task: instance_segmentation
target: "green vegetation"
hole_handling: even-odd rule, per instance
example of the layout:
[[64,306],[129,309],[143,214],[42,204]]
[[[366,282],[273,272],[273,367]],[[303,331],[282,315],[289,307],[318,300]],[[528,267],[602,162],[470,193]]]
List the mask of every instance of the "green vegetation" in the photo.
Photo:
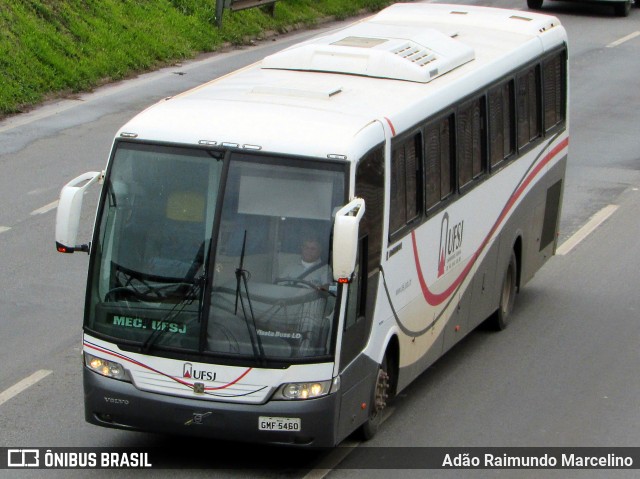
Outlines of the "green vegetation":
[[14,0],[0,3],[0,117],[19,112],[48,98],[88,90],[103,83],[120,79],[184,59],[192,58],[199,53],[215,51],[225,44],[242,44],[274,32],[281,33],[296,28],[312,25],[325,18],[343,19],[363,11],[375,11],[394,2],[390,0],[278,0],[273,17],[259,7],[235,12],[225,11],[221,29],[215,26],[215,0]]

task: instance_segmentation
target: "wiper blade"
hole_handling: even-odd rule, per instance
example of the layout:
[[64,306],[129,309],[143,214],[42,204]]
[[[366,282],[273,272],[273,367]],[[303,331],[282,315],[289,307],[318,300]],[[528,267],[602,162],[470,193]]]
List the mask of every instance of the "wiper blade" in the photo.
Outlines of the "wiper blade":
[[[159,320],[160,323],[165,323],[174,318],[184,311],[185,307],[191,304],[196,300],[198,301],[198,307],[196,312],[198,321],[200,321],[203,307],[203,286],[206,281],[206,274],[193,279],[190,289],[185,294],[184,299],[175,305],[164,317]],[[140,348],[143,353],[148,353],[153,345],[170,329],[162,328],[153,331],[146,339]]]
[[234,314],[237,314],[238,306],[238,302],[240,297],[240,293],[241,277],[247,277],[248,273],[243,267],[245,253],[247,234],[247,229],[244,232],[240,258],[239,262],[239,266],[236,270],[236,280],[237,278],[235,301]]
[[[266,364],[266,359],[261,339],[257,332],[257,328],[248,287],[248,280],[250,273],[243,268],[247,235],[247,231],[245,229],[239,265],[235,272],[237,281],[236,286],[236,290],[234,314],[238,313],[238,302],[240,304],[255,358],[261,364]],[[241,289],[241,285],[244,285],[249,314],[249,316],[245,307],[245,303],[242,298]]]
[[161,275],[132,270],[114,262],[112,264],[118,284],[105,294],[104,301],[109,301],[113,300],[122,294],[132,294],[136,300],[140,300],[153,302],[162,301],[172,296],[173,289],[173,296],[177,295],[182,287],[187,287],[192,288],[198,272],[202,271],[204,266],[205,246],[206,242],[202,242],[199,249],[194,258],[189,269],[184,277],[168,276]]

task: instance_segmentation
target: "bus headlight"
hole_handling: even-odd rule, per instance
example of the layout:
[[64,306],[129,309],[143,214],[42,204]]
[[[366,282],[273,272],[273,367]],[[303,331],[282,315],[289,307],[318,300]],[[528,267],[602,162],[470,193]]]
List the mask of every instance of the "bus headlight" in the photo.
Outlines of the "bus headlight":
[[103,359],[84,352],[84,359],[86,367],[97,373],[107,377],[122,380],[128,380],[127,373],[121,364]]
[[332,389],[332,384],[334,381],[327,381],[308,382],[298,383],[289,383],[281,385],[274,399],[289,400],[295,400],[312,399],[324,396],[330,393]]

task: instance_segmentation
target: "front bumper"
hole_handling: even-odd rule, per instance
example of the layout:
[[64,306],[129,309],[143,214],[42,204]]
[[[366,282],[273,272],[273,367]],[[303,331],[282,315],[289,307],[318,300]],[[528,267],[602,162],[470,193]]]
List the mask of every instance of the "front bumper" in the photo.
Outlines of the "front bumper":
[[[196,436],[222,440],[315,447],[334,447],[336,443],[339,403],[338,394],[331,394],[317,399],[298,401],[270,401],[264,404],[240,404],[185,398],[142,391],[136,388],[133,384],[104,377],[84,368],[83,373],[85,409],[86,422],[99,426],[140,431]],[[259,420],[260,416],[275,417],[300,418],[301,426],[300,431],[271,431],[259,430]]]

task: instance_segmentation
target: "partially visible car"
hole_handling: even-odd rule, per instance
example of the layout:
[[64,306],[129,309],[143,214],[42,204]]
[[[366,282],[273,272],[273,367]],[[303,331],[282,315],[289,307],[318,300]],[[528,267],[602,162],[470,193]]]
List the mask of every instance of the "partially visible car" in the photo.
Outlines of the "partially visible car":
[[[631,7],[634,3],[634,0],[576,0],[579,1],[583,1],[595,3],[611,3],[614,8],[614,12],[616,16],[625,17],[629,15]],[[542,8],[543,2],[545,0],[527,0],[527,7],[534,10],[538,10]],[[635,7],[640,7],[640,0],[635,0]]]

